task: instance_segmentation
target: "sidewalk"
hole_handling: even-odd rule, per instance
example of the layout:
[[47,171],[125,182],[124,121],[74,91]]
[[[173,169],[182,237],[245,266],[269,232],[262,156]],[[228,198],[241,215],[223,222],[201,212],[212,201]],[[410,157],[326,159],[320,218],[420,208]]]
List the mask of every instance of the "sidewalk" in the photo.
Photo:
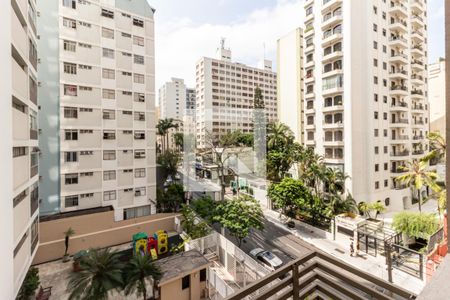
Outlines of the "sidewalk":
[[[267,220],[284,229],[291,232],[294,235],[319,249],[357,268],[387,281],[388,277],[387,267],[385,263],[385,258],[381,256],[375,257],[362,253],[356,257],[351,257],[349,254],[349,245],[344,245],[344,243],[327,239],[303,227],[298,226],[294,229],[289,229],[283,222],[279,220],[279,213],[271,210],[264,210],[264,214]],[[425,286],[425,282],[415,277],[394,268],[392,274],[394,284],[416,294],[419,294]]]

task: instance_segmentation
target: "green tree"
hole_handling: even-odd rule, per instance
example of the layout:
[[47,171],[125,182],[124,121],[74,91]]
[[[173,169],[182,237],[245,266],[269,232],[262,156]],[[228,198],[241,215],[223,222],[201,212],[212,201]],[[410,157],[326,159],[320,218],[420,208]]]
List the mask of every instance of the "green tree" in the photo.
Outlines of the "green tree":
[[380,213],[384,212],[387,209],[381,201],[379,201],[368,203],[363,201],[359,203],[357,207],[360,213],[365,216],[369,218],[374,218],[376,219]]
[[184,202],[184,190],[183,185],[179,184],[170,184],[165,191],[160,189],[157,190],[157,204],[159,209],[163,212],[177,212],[181,206]]
[[297,180],[290,178],[285,178],[279,183],[272,183],[269,188],[268,195],[272,202],[275,208],[281,209],[280,214],[282,213],[292,217],[296,210],[303,207],[309,206],[312,202],[312,196],[308,188],[306,188],[301,180]]
[[268,125],[267,140],[267,147],[268,151],[275,150],[279,150],[288,145],[293,143],[294,139],[294,135],[290,128],[286,125],[282,123],[276,122],[278,123],[272,123]]
[[[158,266],[154,264],[150,255],[147,254],[142,256],[141,255],[137,255],[132,258],[125,267],[124,282],[124,289],[125,295],[129,296],[134,293],[138,297],[142,296],[144,300],[148,299],[147,298],[147,288],[146,281],[151,280],[153,283],[153,287],[155,286],[155,281],[159,280],[162,276],[161,271]],[[152,295],[155,296],[155,289],[153,288]]]
[[164,119],[160,119],[157,124],[156,126],[157,130],[157,134],[161,136],[163,138],[161,139],[162,145],[162,152],[164,152],[168,150],[169,144],[169,130],[173,128],[178,128],[178,124],[176,124],[174,119],[172,118],[168,118]]
[[436,131],[437,132],[430,132],[427,137],[428,140],[430,144],[430,152],[424,156],[421,160],[428,162],[432,160],[433,159],[438,159],[436,160],[441,161],[446,158],[445,157],[446,149],[446,144],[445,139],[440,133]]
[[262,90],[257,86],[254,91],[254,109],[264,109],[265,107],[264,98],[262,94]]
[[69,300],[77,299],[92,300],[106,300],[110,292],[114,290],[119,290],[123,286],[122,271],[123,266],[119,259],[119,255],[117,252],[113,252],[108,248],[103,249],[91,249],[80,261],[80,272],[72,272],[69,277],[69,281],[67,289],[70,294],[69,296]]
[[358,211],[357,205],[356,202],[350,194],[346,196],[342,195],[331,195],[325,209],[327,216],[331,218],[343,213],[357,213]]
[[394,215],[392,226],[397,232],[406,234],[410,237],[417,238],[427,239],[434,233],[438,230],[439,226],[439,222],[434,214],[420,213],[408,211],[404,211]]
[[211,223],[213,222],[213,218],[215,214],[217,203],[217,202],[213,200],[210,196],[205,196],[203,197],[191,202],[191,206],[196,213],[202,218],[206,220],[207,222]]
[[158,155],[157,159],[157,163],[162,167],[164,174],[164,178],[168,178],[169,176],[173,179],[176,175],[178,171],[178,166],[180,165],[181,161],[181,157],[180,153],[174,150],[168,150]]
[[28,271],[20,289],[17,298],[17,300],[30,300],[39,286],[40,284],[39,273],[39,269],[33,267],[28,270]]
[[176,148],[177,146],[178,151],[183,151],[184,135],[182,132],[178,132],[174,134],[174,141]]
[[217,213],[214,220],[229,230],[230,234],[236,238],[239,247],[240,247],[244,238],[249,235],[251,229],[257,229],[262,230],[264,227],[262,210],[258,202],[254,199],[248,196],[240,196],[239,198],[235,198],[231,200],[220,202],[217,208]]
[[207,223],[199,218],[193,209],[189,206],[183,205],[182,209],[182,213],[183,219],[181,225],[184,231],[188,234],[191,239],[196,239],[207,235],[210,233],[211,229]]
[[421,206],[422,202],[421,195],[421,189],[425,186],[429,186],[433,191],[437,192],[441,189],[436,183],[437,176],[436,172],[428,170],[428,165],[426,161],[413,160],[412,162],[407,162],[407,166],[402,168],[406,173],[402,175],[397,177],[395,180],[407,185],[411,186],[412,190],[416,190],[417,191],[419,210],[421,213]]

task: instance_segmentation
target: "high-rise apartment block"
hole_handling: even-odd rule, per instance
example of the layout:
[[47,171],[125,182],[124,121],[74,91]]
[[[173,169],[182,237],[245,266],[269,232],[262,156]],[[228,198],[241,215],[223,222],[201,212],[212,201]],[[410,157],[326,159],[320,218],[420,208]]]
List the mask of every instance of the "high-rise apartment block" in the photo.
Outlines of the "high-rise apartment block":
[[182,119],[186,109],[186,97],[187,93],[186,86],[183,79],[176,78],[172,78],[170,82],[166,82],[159,90],[159,94],[160,118],[163,119],[170,118],[180,120]]
[[371,0],[367,1],[353,0],[305,0],[304,61],[305,83],[304,87],[305,111],[305,144],[324,156],[327,165],[344,170],[350,177],[346,187],[357,201],[381,201],[387,205],[388,209],[399,210],[409,207],[412,201],[410,188],[397,182],[395,178],[404,172],[400,167],[410,160],[421,157],[427,149],[426,138],[429,126],[426,72],[427,53],[426,0]]
[[223,41],[221,47],[217,49],[217,59],[204,57],[196,64],[196,114],[195,118],[197,146],[201,148],[205,146],[206,138],[216,138],[231,131],[239,130],[245,133],[253,132],[253,108],[254,92],[257,87],[261,89],[265,106],[267,122],[277,121],[277,105],[276,92],[277,76],[272,70],[270,61],[265,60],[263,68],[254,68],[240,63],[232,62],[231,57],[231,50],[224,47]]
[[445,137],[445,119],[446,105],[445,101],[446,97],[446,90],[445,83],[446,85],[445,64],[445,59],[441,58],[436,62],[428,65],[428,82],[429,94],[430,116],[430,131],[439,131],[441,135]]
[[2,195],[0,219],[0,254],[2,258],[0,277],[0,289],[2,294],[1,299],[15,299],[38,247],[38,216],[39,212],[38,183],[39,179],[38,170],[38,161],[39,155],[37,117],[38,112],[37,91],[38,80],[37,75],[38,59],[37,54],[36,2],[32,0],[26,1],[13,0],[4,3],[0,12],[2,27],[0,31],[3,46],[0,51],[1,70],[0,91],[1,104],[0,109],[0,121],[2,125],[0,151],[2,174],[0,184]]
[[108,206],[114,207],[116,220],[129,219],[151,214],[156,208],[155,144],[154,29],[153,10],[145,0],[90,1],[62,0],[58,1],[39,1],[38,5],[41,16],[39,24],[40,32],[39,46],[42,52],[40,79],[41,130],[40,147],[42,151],[42,161],[40,197],[42,201],[41,213],[47,214]]
[[301,28],[298,28],[279,39],[277,43],[277,98],[278,118],[291,129],[297,142],[303,143],[304,139],[304,133],[303,129],[304,123],[304,110],[303,89],[304,85],[303,62],[303,32]]

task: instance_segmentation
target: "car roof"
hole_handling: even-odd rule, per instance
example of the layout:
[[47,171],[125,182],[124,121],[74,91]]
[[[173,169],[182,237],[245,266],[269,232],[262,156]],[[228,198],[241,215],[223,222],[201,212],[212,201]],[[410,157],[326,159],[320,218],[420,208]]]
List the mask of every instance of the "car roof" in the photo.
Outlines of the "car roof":
[[256,248],[250,251],[250,255],[256,256],[257,255],[262,252],[263,252],[265,251],[261,248]]

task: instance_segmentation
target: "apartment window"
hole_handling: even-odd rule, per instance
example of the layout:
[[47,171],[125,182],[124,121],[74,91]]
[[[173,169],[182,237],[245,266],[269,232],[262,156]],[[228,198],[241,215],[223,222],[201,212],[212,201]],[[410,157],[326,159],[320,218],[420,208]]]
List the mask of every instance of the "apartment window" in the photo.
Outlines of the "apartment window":
[[135,112],[134,115],[134,120],[139,121],[145,121],[145,113],[143,112]]
[[377,24],[373,24],[373,31],[376,32],[377,32],[378,27]]
[[385,21],[386,19],[386,12],[382,12],[382,17]]
[[86,27],[91,28],[91,24],[83,21],[79,21],[78,23],[82,26]]
[[110,89],[103,89],[102,92],[102,97],[105,99],[115,99],[115,91]]
[[206,269],[202,269],[201,271],[200,269],[200,282],[205,282],[207,278],[207,273]]
[[116,151],[114,150],[104,150],[103,153],[103,160],[116,160]]
[[127,96],[131,96],[132,94],[132,92],[130,91],[122,91],[122,94]]
[[122,72],[122,75],[125,76],[130,76],[133,74],[130,72]]
[[102,78],[107,79],[115,79],[115,71],[111,69],[104,69],[106,68],[102,69]]
[[387,70],[387,63],[385,62],[383,62],[383,70]]
[[122,111],[122,114],[127,115],[131,115],[132,113],[132,111],[124,111],[126,110]]
[[64,40],[63,44],[63,48],[65,51],[76,52],[76,42],[65,40]]
[[374,119],[378,119],[378,113],[376,110],[374,113]]
[[387,171],[388,169],[388,163],[384,163],[384,170]]
[[82,194],[81,193],[80,198],[84,199],[82,198],[92,198],[94,197],[94,193],[87,193],[86,194]]
[[76,152],[72,152],[72,151],[70,152],[65,152],[64,154],[65,162],[77,162],[78,160],[78,153]]
[[72,173],[74,174],[65,174],[65,185],[79,184],[78,183],[78,174],[76,173]]
[[376,59],[374,59],[373,62],[374,67],[377,67],[378,65],[378,60]]
[[387,154],[388,152],[388,147],[386,146],[384,146],[384,154]]
[[147,206],[136,207],[125,209],[124,210],[123,218],[125,220],[147,216],[151,214],[151,206],[149,205],[145,205]]
[[[80,130],[80,134],[92,134],[93,132],[93,130],[89,130],[83,129],[85,130]],[[83,155],[83,152],[80,154]],[[88,150],[87,152],[89,152]]]
[[190,275],[187,275],[183,277],[182,280],[182,290],[190,288]]
[[121,33],[122,37],[131,38],[131,34],[126,33],[124,32]]
[[77,65],[72,63],[66,63],[65,61],[64,66],[64,73],[71,74],[77,74]]
[[144,27],[144,21],[136,18],[133,18],[133,25],[140,27]]
[[377,12],[377,7],[375,6],[373,6],[373,12],[376,16]]
[[134,155],[135,158],[138,159],[145,158],[146,156],[145,150],[135,150]]
[[383,96],[383,102],[386,103],[387,103],[387,96]]
[[139,187],[141,188],[136,188],[135,191],[135,196],[145,196],[146,194],[146,188],[144,187]]
[[145,168],[139,168],[135,169],[135,178],[141,178],[145,177]]
[[106,140],[113,140],[116,138],[116,134],[115,131],[104,131],[103,134],[103,139]]
[[388,180],[384,180],[384,187],[388,187]]
[[103,195],[103,200],[105,201],[109,201],[116,200],[116,191],[105,191]]
[[62,1],[63,5],[63,6],[74,9],[76,9],[76,0],[64,0]]
[[114,39],[114,30],[108,28],[102,27],[102,37],[110,39]]
[[385,45],[384,44],[382,50],[383,48],[383,53],[386,53],[387,51],[387,46]]
[[145,139],[145,132],[140,131],[136,131],[134,134],[134,138],[137,140],[141,140]]
[[386,120],[387,120],[387,113],[383,113],[383,119]]
[[67,18],[63,18],[63,26],[67,27],[68,28],[76,29],[76,21],[72,19]]
[[27,190],[23,190],[22,192],[15,197],[13,199],[13,207],[15,207],[22,202],[22,200],[26,198],[27,194]]
[[377,102],[378,102],[378,94],[374,94],[374,101]]
[[376,76],[374,76],[374,81],[373,79],[374,83],[374,84],[378,84],[378,77]]
[[383,86],[386,87],[387,87],[387,80],[385,79],[383,79]]
[[134,101],[137,102],[145,102],[145,95],[142,93],[135,93],[134,96]]
[[77,86],[73,85],[69,85],[65,84],[64,87],[64,95],[71,96],[77,96]]
[[75,118],[75,120],[78,116],[78,109],[73,107],[65,107],[64,110],[64,117],[67,118]]
[[379,154],[379,147],[377,146],[375,146],[374,149],[375,154]]
[[378,129],[374,129],[374,136],[377,137],[378,137],[379,133],[379,130]]
[[114,17],[114,12],[106,9],[102,9],[101,12],[101,16],[113,19]]
[[378,49],[378,44],[375,40],[373,43],[373,47],[374,49]]
[[116,171],[112,170],[108,171],[104,171],[103,174],[103,180],[106,181],[115,180],[116,178]]
[[140,74],[136,74],[135,72],[134,77],[134,82],[137,83],[144,84],[144,75]]
[[375,189],[379,189],[379,181],[376,181],[375,184]]
[[75,207],[79,205],[79,196],[77,195],[73,195],[75,196],[67,196],[63,199],[65,199],[65,206],[66,208],[71,207]]
[[387,33],[386,29],[383,29],[382,32],[382,33],[385,38]]
[[92,66],[81,64],[78,65],[79,69],[88,70],[92,70]]
[[114,59],[114,50],[112,49],[107,48],[103,48],[103,57]]
[[139,64],[144,64],[144,56],[138,55],[134,55],[134,63]]
[[379,170],[379,164],[375,164],[375,172],[378,172]]
[[114,120],[115,118],[115,111],[113,110],[105,110],[107,109],[103,110],[103,119],[108,120]]
[[76,130],[65,130],[65,140],[78,140],[78,131]]
[[136,45],[140,46],[144,46],[144,38],[137,36],[133,36],[133,44]]
[[26,147],[13,147],[13,157],[18,157],[27,155]]
[[388,136],[388,133],[386,129],[384,129],[383,132],[383,136],[386,137]]

